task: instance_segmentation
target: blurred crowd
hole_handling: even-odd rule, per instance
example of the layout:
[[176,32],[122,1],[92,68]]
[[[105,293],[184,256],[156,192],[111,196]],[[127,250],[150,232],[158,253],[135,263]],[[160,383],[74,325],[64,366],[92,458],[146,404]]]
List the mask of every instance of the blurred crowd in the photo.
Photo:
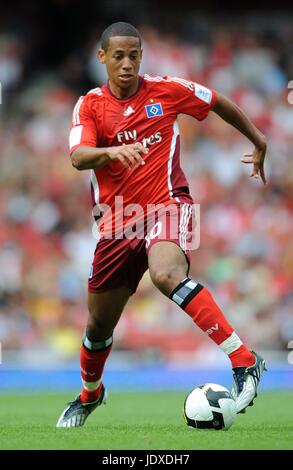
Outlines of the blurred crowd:
[[[184,41],[174,33],[163,34],[148,25],[141,25],[144,49],[141,73],[177,76],[196,81],[225,94],[242,108],[268,138],[268,151],[265,166],[268,185],[249,178],[250,168],[239,162],[242,155],[251,152],[252,146],[249,141],[213,113],[201,124],[186,116],[180,117],[182,144],[182,163],[195,201],[201,205],[201,247],[193,252],[190,275],[209,288],[240,336],[252,347],[270,350],[286,349],[289,340],[293,339],[293,246],[292,242],[293,182],[293,106],[288,103],[288,82],[293,78],[292,33],[279,30],[270,36],[252,31],[229,31],[219,28],[210,32],[209,41]],[[0,34],[0,80],[2,87],[2,102],[0,106],[1,142],[0,257],[0,340],[3,350],[39,350],[64,359],[77,357],[87,313],[87,278],[96,241],[92,234],[89,171],[79,172],[72,168],[68,151],[68,137],[73,107],[79,95],[103,83],[106,79],[105,70],[96,61],[97,37],[94,30],[86,43],[66,57],[58,67],[28,69],[28,64],[32,63],[33,49],[14,32]],[[146,272],[137,292],[129,302],[114,335],[115,349],[176,361],[215,347],[194,325],[187,315],[155,289]]]

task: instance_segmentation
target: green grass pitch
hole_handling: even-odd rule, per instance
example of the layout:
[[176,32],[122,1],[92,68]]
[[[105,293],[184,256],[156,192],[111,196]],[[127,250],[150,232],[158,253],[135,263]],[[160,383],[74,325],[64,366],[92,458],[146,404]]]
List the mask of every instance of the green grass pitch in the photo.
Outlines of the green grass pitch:
[[26,395],[0,394],[0,449],[101,449],[106,450],[131,449],[157,450],[238,449],[293,449],[293,409],[291,392],[261,392],[254,405],[243,415],[238,415],[234,424],[228,431],[194,430],[187,427],[182,416],[182,410],[185,397],[185,392],[121,393],[110,393],[107,405],[99,407],[88,419],[83,428],[69,429],[56,429],[55,424],[67,401],[73,398],[75,394],[34,394]]

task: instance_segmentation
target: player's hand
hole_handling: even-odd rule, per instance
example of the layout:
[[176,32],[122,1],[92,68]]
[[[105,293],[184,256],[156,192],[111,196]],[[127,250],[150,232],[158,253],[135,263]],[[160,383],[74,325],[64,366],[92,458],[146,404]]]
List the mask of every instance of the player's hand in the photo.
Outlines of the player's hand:
[[264,162],[266,151],[266,144],[264,144],[260,147],[255,147],[255,148],[251,154],[245,154],[241,160],[241,162],[248,164],[252,164],[253,166],[252,171],[250,175],[250,177],[261,178],[264,184],[266,184],[266,179],[264,171]]
[[137,164],[141,165],[145,165],[145,161],[141,154],[145,155],[149,153],[149,149],[145,147],[140,143],[136,142],[137,143],[119,146],[116,146],[108,148],[108,157],[113,161],[118,160],[129,170]]

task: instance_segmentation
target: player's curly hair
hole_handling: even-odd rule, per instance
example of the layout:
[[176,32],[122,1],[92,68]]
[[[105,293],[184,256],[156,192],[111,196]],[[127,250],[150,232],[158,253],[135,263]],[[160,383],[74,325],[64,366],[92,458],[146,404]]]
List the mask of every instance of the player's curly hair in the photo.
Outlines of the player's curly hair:
[[128,23],[124,22],[116,22],[107,27],[104,31],[101,36],[101,48],[105,51],[106,51],[109,45],[109,40],[111,37],[120,36],[126,36],[135,37],[139,39],[139,44],[141,48],[141,37],[139,33],[135,27]]

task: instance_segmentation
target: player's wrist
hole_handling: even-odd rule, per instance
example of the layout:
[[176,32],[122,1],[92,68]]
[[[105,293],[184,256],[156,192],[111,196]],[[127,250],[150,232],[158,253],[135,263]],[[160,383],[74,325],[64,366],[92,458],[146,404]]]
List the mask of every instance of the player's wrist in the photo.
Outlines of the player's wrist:
[[256,148],[257,149],[262,151],[267,149],[267,144],[266,137],[262,134],[260,134],[257,138],[254,143]]
[[105,161],[111,160],[111,147],[106,147],[108,148],[104,148],[103,151],[103,155],[105,159]]

